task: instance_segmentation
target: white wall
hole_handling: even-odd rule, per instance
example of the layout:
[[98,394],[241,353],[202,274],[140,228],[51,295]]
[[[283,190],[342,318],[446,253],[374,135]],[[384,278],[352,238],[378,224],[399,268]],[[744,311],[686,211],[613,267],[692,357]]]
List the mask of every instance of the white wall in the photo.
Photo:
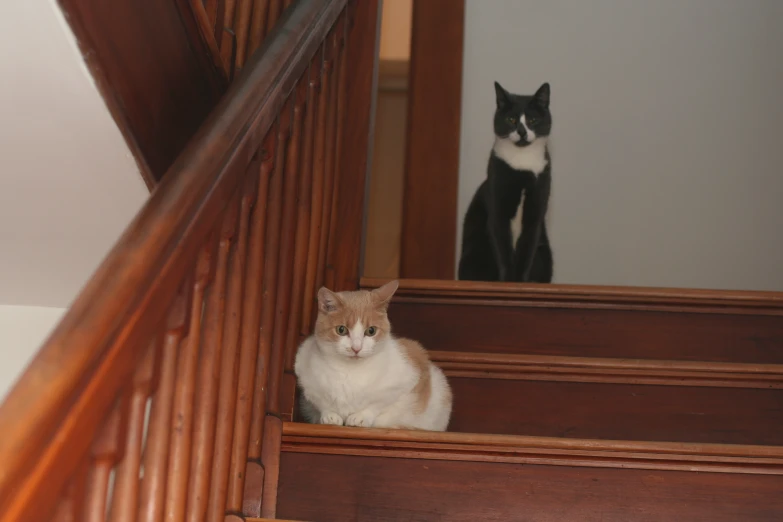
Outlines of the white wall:
[[569,283],[783,290],[783,164],[781,160],[783,124],[783,3],[779,0],[548,0],[467,0],[463,90],[459,211],[460,223],[474,190],[485,176],[486,162],[492,142],[493,79],[514,92],[532,93],[544,80],[552,83],[553,139],[553,192],[548,222],[555,256],[555,283]]
[[0,317],[0,391],[4,390],[29,358],[149,195],[130,152],[87,71],[72,35],[55,0],[26,0],[17,2],[0,2],[0,306]]
[[64,308],[0,305],[0,371],[0,403],[8,392],[18,376],[27,365],[35,354],[37,349],[46,338],[65,312]]

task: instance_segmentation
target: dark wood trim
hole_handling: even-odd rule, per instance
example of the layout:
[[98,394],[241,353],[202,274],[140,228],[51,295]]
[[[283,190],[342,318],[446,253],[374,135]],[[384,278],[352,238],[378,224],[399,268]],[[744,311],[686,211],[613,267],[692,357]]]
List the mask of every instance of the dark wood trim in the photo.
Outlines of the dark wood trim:
[[596,383],[629,384],[770,389],[783,389],[783,364],[762,364],[630,359],[512,354],[430,351],[430,357],[448,376],[487,379],[554,381]]
[[[560,307],[595,309],[660,310],[686,312],[767,315],[783,315],[783,292],[718,290],[574,285],[478,282],[447,280],[402,279],[394,301],[399,302],[471,304],[480,304],[489,306]],[[389,281],[385,279],[362,278],[360,287],[369,289],[376,288]]]
[[282,452],[402,458],[551,465],[711,472],[783,475],[783,447],[770,446],[661,442],[614,441],[506,435],[477,434],[340,427],[294,423],[283,423]]
[[[212,254],[222,219],[260,153],[259,147],[315,54],[346,5],[346,0],[309,0],[286,12],[263,46],[263,51],[255,54],[224,97],[100,265],[0,407],[0,461],[4,467],[0,479],[0,512],[5,520],[48,520],[67,483],[88,456],[92,441],[105,430],[105,421],[122,389],[127,392],[141,351],[158,333],[181,286],[192,278],[194,259],[199,261],[192,308],[200,311],[208,278],[201,274],[205,248]],[[188,337],[198,349],[201,313],[190,324]],[[179,487],[187,483],[187,472],[176,478]],[[99,459],[103,470],[113,460]],[[251,259],[253,266],[263,261]]]
[[95,0],[58,0],[75,35],[84,58],[100,92],[135,158],[145,182],[151,188],[157,183],[204,121],[226,89],[226,81],[210,56],[209,47],[201,36],[197,21],[187,1],[163,2],[156,0],[118,0],[110,2]]
[[460,130],[462,95],[462,71],[465,0],[428,0],[413,2],[411,56],[408,93],[408,138],[406,152],[405,185],[401,245],[400,277],[408,278],[455,279],[455,247],[456,241]]

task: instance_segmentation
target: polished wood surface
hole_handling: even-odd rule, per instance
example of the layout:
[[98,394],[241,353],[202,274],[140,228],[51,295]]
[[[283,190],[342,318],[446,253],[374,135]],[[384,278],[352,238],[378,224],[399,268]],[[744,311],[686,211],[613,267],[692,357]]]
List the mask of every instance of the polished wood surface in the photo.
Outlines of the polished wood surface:
[[340,225],[335,229],[335,236],[327,255],[327,281],[335,291],[358,289],[361,264],[362,238],[366,216],[365,199],[365,188],[370,167],[370,156],[367,152],[371,144],[377,84],[377,60],[379,44],[380,10],[378,0],[355,1],[355,10],[349,19],[351,30],[346,38],[347,48],[340,72],[345,89],[342,105],[345,114],[336,144],[337,161],[343,171],[336,189],[339,203],[336,207],[335,222]]
[[459,432],[535,435],[539,436],[652,441],[709,442],[719,443],[783,445],[783,390],[777,389],[664,385],[619,384],[602,382],[579,382],[539,380],[515,380],[449,376],[454,396],[454,407],[449,430]]
[[[579,285],[478,282],[423,279],[402,279],[396,296],[409,298],[456,299],[470,300],[486,304],[498,302],[520,306],[534,306],[577,305],[582,308],[607,308],[724,313],[747,313],[783,316],[783,292],[720,290],[708,290],[680,288],[624,287]],[[388,279],[362,278],[361,283],[362,288],[377,288],[388,282]]]
[[[781,438],[781,294],[586,287],[463,284],[445,281],[404,281],[391,310],[395,330],[422,339],[451,379],[456,401],[451,432],[364,429],[292,423],[297,380],[292,373],[296,346],[312,329],[315,290],[321,283],[343,291],[378,282],[358,279],[377,64],[378,2],[337,0],[210,0],[192,3],[199,33],[224,65],[236,63],[238,44],[243,45],[242,72],[77,299],[0,408],[0,521],[227,522],[280,517],[305,520],[401,519],[506,520],[524,513],[527,518],[636,519],[779,520],[783,453]],[[230,61],[224,59],[227,34],[230,39]]]
[[563,381],[572,382],[663,385],[668,386],[698,386],[783,389],[783,365],[767,364],[723,363],[668,360],[597,358],[506,354],[429,351],[430,357],[450,377],[511,380]]
[[[257,418],[271,420],[255,385],[268,382],[271,359],[281,368],[286,346],[258,350],[256,340],[262,318],[269,310],[288,311],[291,284],[276,285],[278,292],[256,293],[264,277],[276,281],[275,261],[291,263],[292,246],[281,259],[279,233],[295,229],[289,216],[297,216],[296,189],[284,190],[298,178],[298,166],[279,153],[291,140],[280,136],[281,122],[309,79],[309,67],[336,28],[345,28],[346,1],[308,0],[287,9],[184,153],[180,156],[72,306],[0,408],[0,459],[0,521],[46,520],[56,512],[58,519],[101,520],[107,512],[113,520],[217,520],[242,510],[244,497],[275,499],[274,491],[264,491],[277,458],[280,431],[264,432],[259,455],[250,455]],[[265,476],[249,492],[243,474],[250,464],[266,467]],[[144,408],[150,406],[146,442],[142,443]],[[216,427],[218,418],[234,426]],[[114,491],[108,478],[116,471]],[[217,382],[222,375],[235,382]]]
[[212,60],[209,48],[200,36],[194,13],[185,1],[165,2],[154,0],[119,0],[107,3],[99,0],[59,0],[97,85],[136,159],[142,173],[150,187],[157,183],[204,121],[225,90],[226,80]]
[[651,310],[622,304],[581,304],[575,299],[567,303],[535,303],[515,301],[490,303],[458,298],[434,299],[397,297],[390,306],[389,318],[397,335],[416,339],[429,349],[448,351],[514,353],[584,357],[634,358],[753,363],[783,364],[783,319],[779,316],[765,313],[757,315],[746,309],[738,309],[736,313],[717,312],[697,313],[657,310],[657,305],[648,305]]
[[399,277],[410,278],[455,279],[455,243],[456,239],[460,130],[462,99],[462,74],[465,6],[464,0],[427,0],[413,3],[411,34],[411,56],[408,77],[408,105],[406,155]]
[[415,457],[394,458],[294,453],[283,452],[278,513],[282,517],[343,522],[371,520],[462,521],[499,521],[519,520],[549,522],[570,520],[607,522],[652,521],[775,521],[783,516],[782,476],[612,468],[602,468],[419,459]]

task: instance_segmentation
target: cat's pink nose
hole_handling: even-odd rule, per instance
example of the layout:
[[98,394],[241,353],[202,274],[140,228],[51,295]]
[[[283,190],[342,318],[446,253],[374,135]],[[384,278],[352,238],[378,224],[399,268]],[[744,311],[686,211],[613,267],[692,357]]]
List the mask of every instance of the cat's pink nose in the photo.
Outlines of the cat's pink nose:
[[357,347],[353,346],[351,348],[354,353],[357,354],[362,350],[361,346]]

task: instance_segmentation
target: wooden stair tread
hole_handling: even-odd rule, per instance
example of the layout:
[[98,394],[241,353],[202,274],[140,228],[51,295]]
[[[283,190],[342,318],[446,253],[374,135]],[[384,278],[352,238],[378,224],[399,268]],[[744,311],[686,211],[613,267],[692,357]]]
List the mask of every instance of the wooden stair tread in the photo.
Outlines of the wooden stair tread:
[[465,521],[583,521],[622,522],[644,520],[707,520],[711,522],[760,521],[780,520],[783,515],[783,476],[732,473],[700,473],[677,471],[480,462],[290,453],[284,452],[281,458],[280,482],[277,514],[282,517],[306,518],[323,522],[348,522],[368,520]]
[[779,520],[783,512],[783,446],[763,446],[565,439],[538,437],[356,428],[284,423],[277,514],[284,517],[313,519],[319,522],[373,520],[420,520],[424,521],[517,520],[523,512],[526,520],[689,520],[734,521]]
[[644,359],[632,359],[601,357],[581,357],[533,354],[511,354],[484,352],[454,352],[429,350],[430,358],[449,374],[468,377],[514,379],[563,380],[583,382],[605,382],[679,385],[748,387],[752,388],[777,389],[783,388],[783,364],[738,363]]
[[314,453],[447,460],[456,460],[629,468],[728,472],[783,475],[783,446],[593,440],[505,435],[356,428],[294,423],[284,423],[282,452]]

